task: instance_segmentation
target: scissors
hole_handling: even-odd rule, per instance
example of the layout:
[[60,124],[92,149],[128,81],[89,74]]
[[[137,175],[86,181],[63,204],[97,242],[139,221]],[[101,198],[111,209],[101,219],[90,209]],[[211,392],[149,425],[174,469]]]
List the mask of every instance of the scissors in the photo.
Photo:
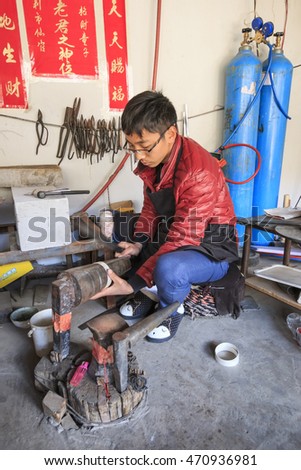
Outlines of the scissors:
[[38,144],[36,148],[36,154],[37,156],[40,145],[44,146],[45,145],[47,144],[48,140],[48,130],[45,125],[43,121],[43,118],[41,110],[39,108],[38,113],[38,117],[36,123],[36,132],[38,139]]

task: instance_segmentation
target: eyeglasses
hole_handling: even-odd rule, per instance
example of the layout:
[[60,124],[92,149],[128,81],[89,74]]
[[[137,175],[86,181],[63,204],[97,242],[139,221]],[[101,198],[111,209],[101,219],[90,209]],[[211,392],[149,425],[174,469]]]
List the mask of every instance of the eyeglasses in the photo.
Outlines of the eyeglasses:
[[134,155],[141,155],[146,153],[148,154],[153,151],[153,150],[160,142],[162,138],[169,128],[173,126],[174,124],[174,123],[169,126],[162,132],[157,140],[149,149],[145,148],[138,149],[134,149],[127,147],[126,148],[126,143],[123,148],[130,153]]

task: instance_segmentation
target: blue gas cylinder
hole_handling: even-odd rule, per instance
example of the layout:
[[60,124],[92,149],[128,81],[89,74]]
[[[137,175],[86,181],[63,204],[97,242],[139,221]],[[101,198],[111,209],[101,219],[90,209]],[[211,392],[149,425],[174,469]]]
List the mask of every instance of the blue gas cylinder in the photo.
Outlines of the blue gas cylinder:
[[[242,143],[249,144],[256,147],[257,141],[258,118],[259,110],[259,99],[255,100],[255,96],[258,89],[261,77],[262,67],[262,63],[252,51],[250,45],[242,43],[237,55],[231,60],[226,69],[225,101],[224,122],[224,134],[223,139],[224,143]],[[227,179],[237,182],[244,181],[254,174],[256,163],[256,154],[249,147],[234,147],[223,152],[223,156],[228,163],[224,168],[224,172]],[[229,183],[230,194],[234,205],[236,216],[241,217],[250,217],[252,214],[252,206],[254,179],[244,184],[237,184]],[[243,240],[244,230],[243,226],[238,225],[238,231],[239,243],[242,244]]]
[[[270,71],[261,90],[259,115],[257,148],[260,154],[262,159],[260,171],[255,178],[253,196],[253,216],[263,215],[265,209],[277,208],[278,203],[278,199],[282,165],[288,115],[288,111],[293,69],[292,63],[286,58],[280,45],[280,40],[282,33],[276,33],[276,45],[272,52]],[[274,235],[253,229],[252,238],[252,243],[256,245],[267,245],[273,241]],[[263,65],[263,72],[267,67],[267,60]]]

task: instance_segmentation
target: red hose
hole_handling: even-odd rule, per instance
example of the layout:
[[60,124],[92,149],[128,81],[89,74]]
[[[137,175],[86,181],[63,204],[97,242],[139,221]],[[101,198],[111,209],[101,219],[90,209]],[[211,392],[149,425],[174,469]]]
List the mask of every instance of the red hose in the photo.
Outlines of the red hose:
[[152,83],[152,91],[156,90],[157,75],[158,65],[159,48],[160,34],[161,14],[161,0],[158,0],[157,5],[157,12],[156,33],[155,49],[154,60],[153,76]]
[[256,153],[257,157],[257,167],[254,173],[248,179],[239,182],[231,180],[227,178],[226,179],[227,182],[234,184],[245,184],[252,180],[258,173],[260,169],[261,165],[261,160],[262,162],[261,156],[258,150],[253,146],[249,144],[239,143],[237,144],[229,144],[221,148],[221,151],[224,150],[235,147],[242,146],[250,148]]
[[83,207],[81,211],[84,212],[88,210],[94,203],[104,192],[109,186],[113,181],[121,169],[122,169],[130,155],[130,153],[126,153],[126,154],[114,172],[109,178],[107,182],[105,184],[89,202]]

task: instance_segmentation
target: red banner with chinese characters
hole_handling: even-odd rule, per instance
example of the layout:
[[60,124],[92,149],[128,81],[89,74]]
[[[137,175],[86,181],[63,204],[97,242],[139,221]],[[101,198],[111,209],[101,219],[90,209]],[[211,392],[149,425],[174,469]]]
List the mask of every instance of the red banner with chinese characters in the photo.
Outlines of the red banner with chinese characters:
[[119,110],[123,110],[128,100],[127,65],[128,67],[127,48],[126,25],[125,0],[103,0],[104,24],[105,32],[106,54],[108,66],[109,84],[109,103],[110,109]]
[[16,0],[1,0],[0,5],[0,108],[27,108],[28,106],[24,79],[23,76],[23,64],[21,44],[17,9],[16,4]]
[[23,5],[31,63],[32,75],[53,77],[70,78],[80,77],[85,78],[98,78],[98,68],[94,4],[94,0],[23,0]]

